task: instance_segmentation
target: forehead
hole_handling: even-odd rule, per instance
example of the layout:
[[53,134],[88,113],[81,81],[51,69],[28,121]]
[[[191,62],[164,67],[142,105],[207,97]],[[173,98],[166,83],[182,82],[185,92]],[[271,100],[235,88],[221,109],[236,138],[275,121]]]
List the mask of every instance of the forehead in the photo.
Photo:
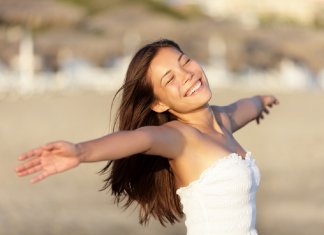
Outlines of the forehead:
[[172,47],[171,47],[160,48],[156,55],[153,59],[151,63],[151,66],[169,65],[175,64],[174,63],[175,61],[176,63],[179,57],[182,53],[180,52],[176,49]]
[[173,67],[178,66],[178,60],[182,53],[180,52],[176,49],[172,47],[168,47],[164,48],[161,48],[151,62],[148,75],[153,79],[157,77],[161,78],[168,70],[172,70]]

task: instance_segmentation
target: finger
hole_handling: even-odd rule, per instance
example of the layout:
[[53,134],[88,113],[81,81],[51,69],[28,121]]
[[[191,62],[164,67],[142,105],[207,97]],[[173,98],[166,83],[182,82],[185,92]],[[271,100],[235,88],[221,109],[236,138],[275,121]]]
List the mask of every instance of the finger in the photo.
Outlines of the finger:
[[263,111],[267,114],[269,114],[269,110],[266,108],[265,107]]
[[261,123],[260,122],[259,117],[257,117],[256,120],[257,124]]
[[42,152],[43,151],[39,148],[35,148],[37,149],[33,149],[25,153],[21,154],[18,158],[18,160],[22,161],[33,157],[41,156]]
[[33,155],[32,151],[30,151],[25,153],[24,153],[19,156],[18,159],[18,160],[22,161],[32,157]]
[[30,180],[30,183],[34,184],[44,179],[49,176],[49,173],[47,171],[43,171],[43,172]]
[[272,108],[274,104],[275,105],[276,104],[274,100],[273,102],[272,102],[266,105],[269,107]]
[[54,149],[56,146],[55,142],[51,142],[53,143],[49,143],[41,147],[44,149],[49,151]]
[[32,160],[28,162],[27,162],[22,165],[16,167],[16,172],[18,173],[23,171],[27,171],[30,168],[37,166],[41,164],[41,160],[40,158],[36,158]]
[[275,99],[273,103],[277,105],[280,103],[279,100]]
[[29,175],[40,171],[44,168],[40,165],[34,167],[32,168],[28,168],[30,169],[20,172],[18,172],[17,175],[21,177],[22,176],[24,176]]

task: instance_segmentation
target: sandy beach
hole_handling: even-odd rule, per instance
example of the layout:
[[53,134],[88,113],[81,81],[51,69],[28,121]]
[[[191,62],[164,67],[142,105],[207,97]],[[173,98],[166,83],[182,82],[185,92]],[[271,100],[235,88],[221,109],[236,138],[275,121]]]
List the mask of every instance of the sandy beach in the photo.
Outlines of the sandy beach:
[[[0,234],[7,235],[108,235],[130,234],[135,235],[184,235],[186,231],[183,222],[173,226],[163,227],[154,220],[146,227],[139,226],[136,208],[124,211],[113,204],[113,200],[107,192],[99,192],[104,177],[97,174],[106,162],[86,164],[70,171],[51,177],[44,181],[34,185],[29,184],[30,177],[19,178],[15,175],[14,168],[18,163],[17,158],[20,153],[48,142],[61,139],[77,142],[99,137],[110,132],[109,119],[110,106],[113,92],[99,93],[88,91],[70,92],[70,93],[51,93],[26,97],[9,97],[0,99],[0,139],[1,143],[0,180],[2,187],[0,195]],[[324,228],[324,93],[317,91],[276,91],[271,93],[275,94],[280,101],[280,105],[271,110],[259,126],[254,121],[234,135],[245,149],[252,151],[261,172],[261,183],[257,196],[257,228],[260,235],[323,235]],[[214,88],[212,103],[220,105],[231,103],[236,99],[270,92],[266,91]]]

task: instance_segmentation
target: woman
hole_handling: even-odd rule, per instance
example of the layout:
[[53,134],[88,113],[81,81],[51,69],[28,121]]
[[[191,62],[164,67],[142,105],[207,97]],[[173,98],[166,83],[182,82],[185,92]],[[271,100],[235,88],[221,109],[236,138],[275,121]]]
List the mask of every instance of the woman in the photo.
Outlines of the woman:
[[206,77],[200,65],[185,54],[175,42],[163,39],[145,46],[136,53],[128,68],[124,85],[117,93],[122,92],[122,98],[115,124],[118,124],[118,131],[100,138],[75,144],[65,141],[56,141],[31,150],[21,155],[18,160],[25,161],[16,168],[18,177],[40,172],[31,181],[35,183],[53,174],[65,171],[85,162],[108,161],[107,166],[100,172],[108,174],[103,189],[110,188],[118,203],[125,199],[125,208],[135,201],[140,205],[140,224],[147,223],[151,216],[159,220],[164,226],[166,222],[174,223],[185,214],[188,235],[206,234],[257,234],[255,227],[255,195],[260,177],[259,172],[250,152],[245,150],[233,137],[233,133],[253,120],[260,121],[263,117],[263,113],[269,113],[267,108],[279,103],[275,97],[270,95],[256,96],[239,100],[227,106],[208,105],[212,94]]

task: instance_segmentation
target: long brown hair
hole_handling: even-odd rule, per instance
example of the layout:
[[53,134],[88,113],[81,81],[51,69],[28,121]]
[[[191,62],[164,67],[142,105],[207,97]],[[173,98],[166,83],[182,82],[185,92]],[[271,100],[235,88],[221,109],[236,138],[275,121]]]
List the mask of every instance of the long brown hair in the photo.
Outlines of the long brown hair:
[[[107,165],[99,172],[108,174],[102,190],[111,188],[111,192],[115,197],[115,202],[119,203],[124,200],[123,208],[127,208],[134,202],[138,202],[140,209],[139,220],[140,224],[147,224],[151,216],[159,220],[163,226],[167,222],[172,224],[179,220],[183,215],[179,198],[176,192],[176,188],[173,174],[167,159],[160,156],[152,156],[139,153],[128,157],[108,162]],[[113,102],[118,94],[122,91],[122,99],[116,117],[114,125],[114,131],[118,123],[118,130],[133,130],[145,126],[155,126],[160,125],[177,118],[168,112],[156,113],[149,107],[156,98],[154,95],[151,81],[147,76],[148,70],[151,62],[160,49],[166,47],[172,47],[182,52],[179,46],[173,41],[167,39],[163,39],[158,41],[148,44],[138,51],[130,62],[126,75],[124,84],[117,92],[114,97]],[[127,142],[125,146],[127,149]]]

